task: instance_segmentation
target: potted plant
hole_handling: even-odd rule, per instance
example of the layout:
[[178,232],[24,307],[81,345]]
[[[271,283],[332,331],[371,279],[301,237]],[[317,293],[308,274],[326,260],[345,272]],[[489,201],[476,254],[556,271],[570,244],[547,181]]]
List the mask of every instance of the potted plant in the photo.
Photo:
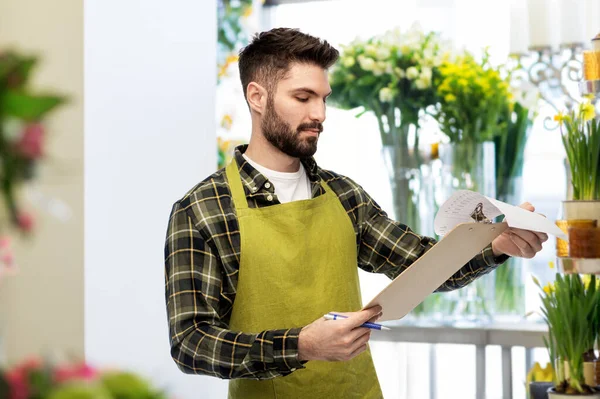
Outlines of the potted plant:
[[599,172],[600,154],[600,120],[596,119],[596,111],[590,99],[586,99],[568,114],[559,113],[554,119],[559,122],[563,144],[565,149],[570,173],[570,183],[572,190],[572,200],[563,201],[563,219],[567,220],[582,219],[588,219],[595,220],[600,219],[600,176]]
[[543,339],[551,361],[555,366],[554,387],[548,391],[549,399],[569,398],[573,395],[590,398],[600,397],[600,393],[596,388],[595,357],[594,346],[597,340],[600,326],[600,295],[599,282],[594,275],[588,275],[581,278],[579,274],[570,274],[562,275],[557,272],[555,282],[542,287],[538,280],[534,278],[535,283],[542,291],[540,295],[542,302],[541,312],[548,327],[548,338]]

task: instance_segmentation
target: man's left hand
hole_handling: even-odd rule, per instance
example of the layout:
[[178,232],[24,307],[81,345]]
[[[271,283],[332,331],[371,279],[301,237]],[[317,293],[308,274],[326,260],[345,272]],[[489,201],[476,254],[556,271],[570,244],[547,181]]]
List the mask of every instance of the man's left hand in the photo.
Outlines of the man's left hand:
[[[537,252],[541,251],[542,247],[542,243],[548,240],[548,236],[544,233],[514,228],[508,228],[492,242],[493,255],[497,257],[504,254],[510,256],[528,258],[533,258]],[[519,206],[532,212],[536,210],[532,204],[525,202]]]

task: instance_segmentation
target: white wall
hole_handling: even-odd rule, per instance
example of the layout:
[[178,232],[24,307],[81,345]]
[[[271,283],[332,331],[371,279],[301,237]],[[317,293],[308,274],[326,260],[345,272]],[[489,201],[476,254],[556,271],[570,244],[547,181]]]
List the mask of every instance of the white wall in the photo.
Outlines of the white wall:
[[214,106],[216,79],[216,1],[192,0],[98,1],[85,1],[84,19],[85,123],[85,349],[87,360],[95,364],[117,366],[141,371],[164,385],[179,398],[205,398],[224,397],[227,383],[216,379],[181,374],[170,357],[164,294],[163,247],[168,218],[172,203],[216,168],[216,148]]

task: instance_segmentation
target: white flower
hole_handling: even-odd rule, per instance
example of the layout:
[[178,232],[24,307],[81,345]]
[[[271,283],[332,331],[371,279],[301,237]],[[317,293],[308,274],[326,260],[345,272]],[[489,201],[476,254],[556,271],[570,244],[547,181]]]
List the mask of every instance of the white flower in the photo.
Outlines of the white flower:
[[423,79],[431,81],[432,75],[432,69],[428,67],[423,67],[421,73],[420,78]]
[[429,79],[421,77],[415,81],[415,86],[416,84],[417,89],[422,90],[429,88],[431,85],[431,79]]
[[423,80],[419,79],[415,81],[415,86],[416,84],[417,89],[421,90],[425,90],[423,89],[427,88],[426,84]]
[[379,47],[377,50],[376,54],[376,58],[379,60],[386,60],[390,58],[391,52],[389,48],[385,47]]
[[426,60],[431,60],[434,56],[434,52],[432,49],[428,48],[425,48],[423,52],[423,58]]
[[372,57],[376,57],[378,53],[378,48],[375,46],[371,44],[365,46],[365,52],[368,56]]
[[371,58],[363,56],[365,55],[361,55],[358,57],[358,61],[362,69],[366,71],[371,71],[375,68],[376,64],[374,60]]
[[527,80],[523,79],[515,79],[510,87],[514,97],[514,100],[519,103],[526,108],[531,109],[535,109],[537,105],[540,95],[539,91],[536,86],[531,83]]
[[396,67],[394,68],[394,72],[398,78],[404,78],[406,76],[406,72],[402,69],[398,67]]
[[386,62],[378,61],[380,62],[376,62],[376,64],[374,68],[373,69],[373,74],[376,76],[380,76],[384,74],[386,72],[387,68],[387,64]]
[[342,61],[344,67],[349,68],[355,65],[355,59],[351,57],[344,57]]
[[406,71],[406,77],[410,80],[412,80],[418,77],[419,76],[419,72],[417,68],[413,66],[411,67],[409,67]]
[[398,55],[401,56],[405,54],[407,54],[411,51],[411,47],[409,45],[405,44],[404,44],[400,46]]
[[393,98],[393,90],[387,87],[383,87],[379,92],[379,98],[381,102],[391,102]]

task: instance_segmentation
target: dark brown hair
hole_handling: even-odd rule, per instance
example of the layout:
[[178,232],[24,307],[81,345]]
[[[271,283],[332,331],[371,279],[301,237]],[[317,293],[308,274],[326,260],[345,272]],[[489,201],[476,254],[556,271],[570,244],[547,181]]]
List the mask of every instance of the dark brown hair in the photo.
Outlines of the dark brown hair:
[[295,62],[313,64],[328,70],[339,58],[339,51],[325,41],[301,32],[297,29],[283,28],[277,28],[256,34],[248,45],[239,52],[239,70],[245,98],[249,82],[254,81],[264,86],[272,93],[276,85],[285,75],[289,71],[291,64]]

